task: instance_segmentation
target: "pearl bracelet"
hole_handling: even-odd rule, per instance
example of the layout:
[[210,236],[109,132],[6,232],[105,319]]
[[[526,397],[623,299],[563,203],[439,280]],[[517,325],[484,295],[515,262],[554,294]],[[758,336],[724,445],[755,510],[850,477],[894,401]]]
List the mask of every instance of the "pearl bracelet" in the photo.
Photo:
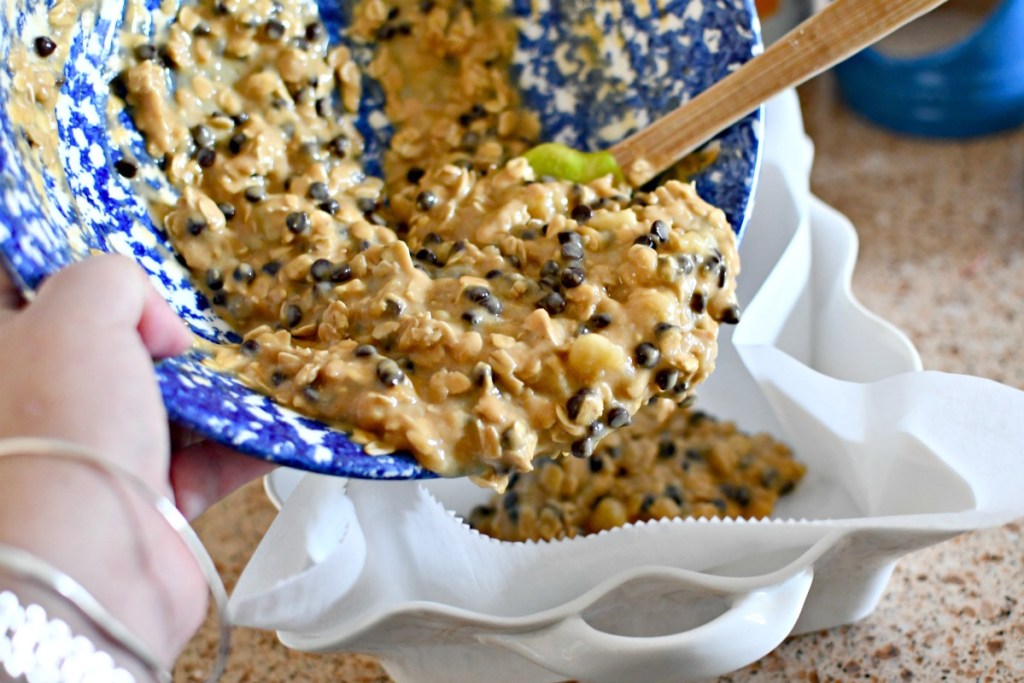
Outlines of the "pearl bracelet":
[[136,677],[128,671],[117,666],[110,655],[97,649],[89,639],[82,635],[74,635],[67,623],[60,619],[49,619],[43,607],[35,603],[22,606],[17,596],[9,591],[1,591],[0,596],[0,674],[5,673],[16,681],[22,677],[29,683],[136,683]]
[[[207,683],[214,683],[220,679],[225,668],[230,645],[230,626],[227,616],[227,593],[212,559],[188,522],[169,499],[153,490],[148,484],[132,473],[105,461],[86,448],[58,440],[28,437],[0,439],[0,457],[38,457],[62,460],[87,466],[131,489],[160,514],[181,538],[205,577],[217,609],[220,625],[220,641],[215,662]],[[54,567],[21,549],[0,545],[0,570],[53,591],[61,596],[105,635],[131,655],[161,683],[171,683],[171,674],[139,639],[105,608],[78,582]],[[53,629],[61,634],[68,626],[60,620],[47,620],[42,607],[33,604],[23,608],[15,595],[6,590],[0,597],[10,602],[11,625],[18,614],[33,614],[30,631],[18,630],[19,639],[29,640],[40,637],[40,628]],[[3,605],[0,601],[0,665],[26,673],[23,649],[14,650],[14,635],[6,636]],[[27,678],[31,683],[127,683],[135,678],[80,677],[74,678]],[[41,661],[40,652],[53,658],[54,649],[35,647],[32,665],[52,673],[56,659],[49,663]],[[94,654],[97,658],[114,660],[105,653]],[[11,652],[4,650],[7,640],[11,641]],[[25,629],[26,620],[18,629]],[[70,640],[80,643],[79,637]]]

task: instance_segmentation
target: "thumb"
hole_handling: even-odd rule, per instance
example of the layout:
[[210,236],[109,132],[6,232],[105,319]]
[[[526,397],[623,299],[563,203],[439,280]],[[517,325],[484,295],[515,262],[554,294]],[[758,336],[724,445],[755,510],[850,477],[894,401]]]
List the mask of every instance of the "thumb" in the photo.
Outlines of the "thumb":
[[152,286],[139,266],[125,256],[103,254],[70,266],[53,275],[43,284],[30,311],[46,320],[61,320],[75,328],[93,328],[97,326],[136,329],[142,342],[152,357],[159,358],[179,354],[191,344],[191,336],[182,322]]

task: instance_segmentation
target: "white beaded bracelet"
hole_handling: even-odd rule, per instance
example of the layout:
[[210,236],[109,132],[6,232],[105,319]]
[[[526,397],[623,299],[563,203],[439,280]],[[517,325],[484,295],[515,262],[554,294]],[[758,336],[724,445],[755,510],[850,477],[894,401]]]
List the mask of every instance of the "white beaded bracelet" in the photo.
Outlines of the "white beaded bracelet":
[[[230,626],[227,616],[227,593],[212,559],[188,522],[169,499],[153,490],[148,484],[132,473],[106,462],[84,447],[53,439],[25,438],[0,439],[0,457],[41,457],[59,459],[85,465],[128,486],[145,501],[153,506],[181,538],[204,575],[215,603],[220,623],[220,641],[215,662],[207,683],[219,681],[225,668],[230,645]],[[33,555],[13,547],[0,545],[0,568],[18,578],[29,581],[58,593],[98,629],[134,657],[161,683],[169,683],[172,678],[170,672],[160,664],[157,657],[77,581]],[[107,683],[112,680],[121,683],[119,679],[84,677],[71,678],[39,678],[37,682],[58,683]],[[47,622],[41,607],[33,612],[34,625],[41,614],[45,624],[64,623],[57,620]],[[0,640],[0,664],[7,665],[4,655],[4,640]],[[0,626],[4,625],[3,612],[0,608]],[[8,592],[14,599],[14,604],[20,606],[16,596]],[[0,628],[0,638],[4,637],[4,630]]]
[[110,655],[97,649],[89,639],[82,635],[73,635],[70,626],[61,619],[49,619],[43,607],[37,604],[22,605],[15,594],[7,590],[0,592],[0,671],[17,680],[22,677],[29,683],[136,683],[135,675],[117,666]]

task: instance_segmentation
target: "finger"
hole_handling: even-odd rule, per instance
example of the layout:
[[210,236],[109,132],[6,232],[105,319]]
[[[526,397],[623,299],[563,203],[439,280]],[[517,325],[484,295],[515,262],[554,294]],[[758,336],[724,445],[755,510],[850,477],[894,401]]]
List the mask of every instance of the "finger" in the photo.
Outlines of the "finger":
[[126,327],[133,329],[138,326],[147,298],[147,284],[138,266],[124,256],[100,255],[69,266],[52,275],[42,284],[31,310],[55,320],[61,320],[74,326],[95,327]]
[[127,257],[104,254],[70,266],[52,276],[42,285],[32,310],[50,320],[61,320],[70,325],[90,327],[102,326],[118,328],[136,329],[150,355],[158,358],[183,352],[192,341],[183,324],[150,284],[141,268]]
[[197,517],[210,506],[246,483],[273,470],[277,465],[241,454],[225,446],[207,440],[175,452],[171,458],[170,478],[179,509],[190,520]]
[[0,322],[10,312],[17,311],[24,304],[21,295],[5,267],[0,263]]
[[138,325],[138,330],[143,342],[153,357],[158,359],[177,355],[188,349],[192,341],[191,335],[183,322],[158,292],[147,282],[148,291],[141,318]]

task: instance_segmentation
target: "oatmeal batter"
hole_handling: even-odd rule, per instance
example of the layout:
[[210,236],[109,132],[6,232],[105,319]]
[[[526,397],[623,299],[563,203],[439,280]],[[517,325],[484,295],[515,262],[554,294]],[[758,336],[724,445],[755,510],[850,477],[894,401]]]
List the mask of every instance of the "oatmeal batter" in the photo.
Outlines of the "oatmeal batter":
[[507,541],[548,540],[576,537],[640,521],[680,517],[708,518],[723,517],[761,518],[770,514],[778,498],[789,493],[804,475],[804,466],[793,459],[790,449],[766,434],[749,435],[739,431],[732,422],[721,422],[701,412],[681,410],[666,400],[640,412],[632,425],[607,437],[589,460],[566,458],[538,462],[533,472],[514,476],[506,491],[473,511],[468,522],[485,534]]
[[362,142],[352,122],[360,97],[361,72],[346,47],[331,47],[313,6],[294,0],[205,0],[183,8],[163,43],[131,43],[127,68],[114,85],[181,198],[172,206],[153,207],[217,311],[245,336],[244,344],[217,352],[215,363],[297,411],[340,425],[372,448],[410,451],[426,468],[444,475],[471,474],[500,487],[511,472],[529,472],[536,456],[592,456],[604,436],[627,425],[653,396],[684,405],[714,366],[718,325],[739,321],[734,289],[738,263],[734,236],[721,211],[701,201],[689,184],[672,181],[650,192],[635,192],[607,177],[585,185],[538,177],[522,155],[539,136],[536,119],[521,109],[507,70],[516,35],[500,4],[478,0],[364,0],[355,10],[353,32],[376,47],[369,73],[383,85],[395,134],[384,161],[385,179],[367,177],[360,161]]

